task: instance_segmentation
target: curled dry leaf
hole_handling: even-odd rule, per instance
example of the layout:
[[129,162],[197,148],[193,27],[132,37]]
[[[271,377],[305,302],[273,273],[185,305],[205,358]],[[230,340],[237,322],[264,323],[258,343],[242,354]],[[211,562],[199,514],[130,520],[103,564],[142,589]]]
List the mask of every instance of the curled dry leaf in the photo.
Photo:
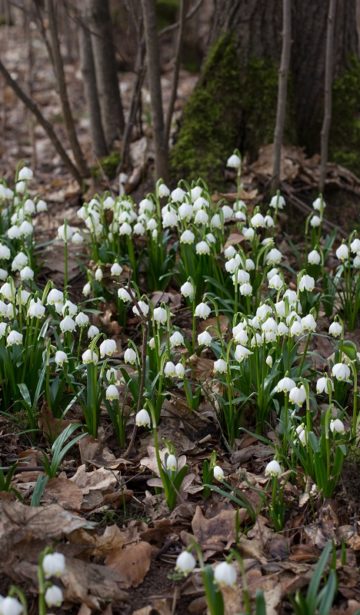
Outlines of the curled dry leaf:
[[[195,539],[201,546],[203,551],[211,551],[212,553],[221,552],[225,549],[229,548],[235,539],[236,511],[232,509],[228,510],[223,510],[215,516],[209,519],[204,516],[201,508],[197,506],[192,522],[192,528]],[[244,522],[248,517],[246,509],[239,509],[239,517],[240,523]]]
[[18,501],[11,499],[4,494],[0,494],[0,549],[2,556],[2,561],[6,561],[7,556],[16,545],[23,541],[30,542],[36,540],[51,542],[69,534],[80,528],[85,528],[92,529],[94,525],[74,513],[64,510],[59,504],[52,504],[47,506],[33,507],[26,506]]
[[125,588],[136,587],[141,584],[150,568],[151,563],[152,549],[151,545],[145,541],[141,541],[136,544],[127,545],[124,549],[113,549],[107,556],[105,561],[107,566],[116,573],[119,583]]

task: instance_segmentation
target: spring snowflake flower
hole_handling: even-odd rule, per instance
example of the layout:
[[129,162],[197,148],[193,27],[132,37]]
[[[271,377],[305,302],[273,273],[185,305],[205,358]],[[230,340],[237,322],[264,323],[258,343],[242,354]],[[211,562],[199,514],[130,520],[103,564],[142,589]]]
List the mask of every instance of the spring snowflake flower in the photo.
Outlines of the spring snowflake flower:
[[338,380],[341,381],[348,381],[350,378],[350,373],[351,375],[350,368],[344,363],[338,363],[333,366],[332,371],[332,376]]
[[224,472],[222,468],[220,466],[216,465],[213,469],[213,475],[216,481],[222,482],[224,479]]
[[241,285],[249,283],[250,277],[249,273],[243,269],[238,269],[235,273],[233,280],[234,284],[236,280],[236,282]]
[[164,375],[168,377],[176,377],[176,368],[175,364],[171,361],[167,361],[164,366]]
[[53,306],[57,303],[62,303],[64,298],[63,292],[56,289],[51,289],[47,296],[47,305]]
[[36,205],[36,209],[37,213],[43,213],[47,211],[48,210],[47,203],[43,200],[39,200]]
[[26,166],[25,166],[21,168],[18,175],[18,181],[29,181],[33,179],[33,173],[32,169]]
[[75,229],[71,226],[67,224],[65,225],[66,224],[59,226],[57,234],[58,238],[65,242],[66,242],[70,241],[73,235],[74,235]]
[[240,294],[243,296],[251,296],[253,291],[252,286],[250,283],[244,283],[240,285],[239,290]]
[[185,195],[186,195],[185,191],[178,187],[171,192],[171,199],[173,202],[180,203],[185,200]]
[[264,228],[265,226],[265,221],[264,217],[261,213],[257,213],[251,218],[250,223],[253,228]]
[[360,254],[360,240],[359,238],[355,238],[351,243],[350,246],[351,252],[358,255]]
[[282,474],[282,469],[279,463],[274,459],[268,463],[266,467],[264,472],[266,477],[277,477]]
[[329,332],[329,334],[336,338],[340,337],[341,336],[343,332],[343,328],[341,324],[338,322],[335,321],[330,324],[328,332]]
[[178,222],[178,218],[176,213],[174,210],[170,209],[164,213],[162,222],[163,226],[164,229],[169,228],[176,227]]
[[114,277],[119,277],[121,274],[123,270],[122,266],[119,263],[115,262],[111,267],[111,275]]
[[62,367],[64,364],[68,362],[68,358],[65,352],[61,351],[56,351],[55,356],[55,362],[57,366]]
[[270,278],[270,279],[268,283],[269,288],[277,291],[281,290],[281,289],[284,285],[284,281],[280,275],[276,274]]
[[52,607],[53,606],[57,607],[61,606],[62,603],[64,598],[61,588],[55,585],[52,585],[46,589],[45,596],[45,601],[48,607]]
[[110,401],[118,400],[120,396],[119,392],[116,386],[112,384],[111,384],[107,387],[106,392],[106,398],[109,402]]
[[92,363],[97,364],[99,359],[98,355],[95,351],[91,349],[87,349],[82,355],[82,363],[86,365]]
[[290,378],[285,376],[285,377],[280,380],[277,385],[275,389],[277,393],[278,392],[289,393],[292,389],[296,387],[295,381]]
[[14,258],[12,262],[12,266],[11,267],[12,271],[18,271],[20,270],[28,264],[28,257],[23,252],[19,252]]
[[85,313],[81,312],[79,312],[75,318],[75,320],[76,324],[80,327],[84,327],[88,325],[89,323],[89,318]]
[[219,586],[234,586],[236,582],[237,575],[235,567],[233,565],[226,562],[222,562],[217,564],[214,570],[214,578]]
[[9,596],[0,600],[0,611],[1,615],[21,615],[23,612],[23,606],[20,601],[13,597]]
[[159,324],[166,324],[167,320],[167,310],[162,307],[158,307],[154,309],[153,314],[154,321]]
[[225,247],[224,254],[225,258],[229,259],[233,258],[237,254],[235,249],[234,246],[231,245],[226,248]]
[[201,255],[209,255],[210,253],[210,247],[206,241],[201,241],[197,243],[195,248],[196,254]]
[[170,336],[169,340],[171,349],[172,348],[185,345],[184,344],[184,338],[182,334],[178,331],[176,331]]
[[33,318],[42,319],[45,314],[45,307],[40,300],[37,300],[31,299],[28,310],[27,315],[28,313],[28,317]]
[[178,215],[180,220],[187,220],[187,221],[191,220],[191,219],[193,215],[193,206],[189,203],[184,202],[186,203],[182,203],[178,209]]
[[86,297],[90,295],[91,291],[91,285],[88,281],[84,286],[82,290],[82,294]]
[[332,419],[329,426],[332,433],[339,434],[344,434],[345,432],[345,427],[343,423],[340,419],[336,418],[337,419]]
[[60,323],[60,328],[63,333],[70,332],[74,331],[76,327],[76,324],[74,320],[68,314]]
[[137,361],[137,353],[132,348],[128,348],[125,350],[124,357],[124,362],[128,364],[134,365]]
[[319,216],[315,215],[313,215],[310,220],[310,225],[314,228],[316,228],[320,226],[321,224],[321,219]]
[[42,566],[45,576],[47,579],[54,576],[59,577],[65,572],[65,556],[61,553],[55,552],[50,554],[46,554],[42,562]]
[[195,316],[204,319],[204,320],[208,318],[211,312],[211,308],[206,303],[202,302],[196,306],[195,311]]
[[135,419],[136,426],[141,427],[145,427],[149,428],[151,425],[151,419],[149,414],[147,410],[146,409],[142,409],[136,414]]
[[101,268],[99,267],[98,267],[95,272],[95,279],[99,282],[101,282],[103,278],[103,272]]
[[269,206],[274,209],[278,209],[282,210],[285,207],[286,203],[286,202],[283,196],[279,195],[274,195],[271,199]]
[[166,459],[166,468],[167,470],[172,472],[177,471],[178,463],[177,465],[177,460],[174,454],[169,454]]
[[137,301],[137,305],[133,306],[132,310],[135,315],[138,316],[146,317],[148,315],[149,311],[149,305],[145,302],[141,300]]
[[303,274],[299,281],[299,288],[300,292],[304,292],[305,290],[309,292],[313,292],[315,285],[315,281],[313,277],[307,274]]
[[210,222],[210,226],[214,229],[221,229],[222,227],[222,222],[219,214],[214,214],[211,219]]
[[266,264],[272,266],[277,265],[281,262],[282,258],[282,253],[276,248],[272,248],[268,253],[265,258],[265,260]]
[[298,406],[302,406],[306,399],[306,392],[305,388],[302,384],[300,387],[295,387],[290,390],[289,397],[289,401]]
[[336,251],[336,255],[339,260],[343,262],[349,258],[349,249],[347,245],[345,244],[341,244]]
[[243,227],[243,230],[242,230],[244,238],[249,241],[252,241],[255,235],[255,232],[253,228],[249,228]]
[[180,379],[184,378],[185,374],[185,368],[183,364],[181,363],[177,363],[175,366],[175,373],[176,377]]
[[9,260],[11,256],[11,254],[10,250],[6,245],[2,244],[0,244],[0,260]]
[[312,314],[308,314],[301,319],[301,324],[303,331],[308,332],[314,332],[316,329],[317,325],[315,320]]
[[236,154],[232,154],[228,159],[226,165],[228,168],[232,168],[236,170],[239,170],[241,167],[241,158]]
[[318,394],[321,394],[325,392],[328,393],[328,388],[334,389],[332,381],[329,378],[325,377],[320,377],[317,381],[316,386],[316,390]]
[[78,306],[69,300],[66,300],[64,304],[62,310],[63,315],[67,314],[67,315],[71,316],[75,316],[77,314],[78,310]]
[[308,433],[303,423],[297,427],[296,430],[296,434],[302,446],[306,446],[308,442]]
[[194,223],[197,225],[205,225],[208,223],[209,219],[209,217],[206,211],[202,209],[201,209],[197,211],[197,212],[194,219]]
[[6,339],[6,342],[7,346],[22,345],[23,341],[23,335],[15,330],[11,330]]
[[164,198],[169,196],[170,195],[170,191],[166,184],[163,183],[158,186],[158,195],[160,198]]
[[128,291],[124,288],[119,288],[118,291],[118,295],[119,299],[125,303],[127,303],[131,302],[131,297]]
[[111,339],[105,339],[100,345],[100,349],[99,347],[100,352],[100,356],[103,358],[106,356],[111,356],[115,353],[117,349],[115,340]]
[[322,207],[323,209],[327,206],[326,205],[324,201],[320,196],[313,201],[312,206],[315,211],[321,211]]
[[26,281],[33,280],[34,278],[34,272],[29,266],[25,266],[20,272],[20,278],[22,281]]
[[199,345],[203,345],[208,347],[211,346],[212,341],[212,337],[207,331],[203,331],[205,332],[200,333],[197,338],[198,342]]
[[222,360],[221,358],[215,361],[214,360],[214,364],[213,369],[214,373],[226,373],[227,371],[227,363],[223,358]]
[[308,263],[312,265],[319,265],[321,261],[321,256],[319,252],[315,249],[308,254],[307,259]]
[[180,239],[180,243],[190,245],[194,243],[195,237],[194,233],[191,230],[187,229],[181,234]]
[[240,344],[238,344],[235,349],[235,351],[234,355],[236,360],[241,363],[243,361],[253,354],[252,351],[249,350]]
[[194,557],[191,553],[187,551],[182,551],[177,558],[176,563],[176,570],[181,573],[186,574],[191,573],[194,569],[196,565],[196,561]]

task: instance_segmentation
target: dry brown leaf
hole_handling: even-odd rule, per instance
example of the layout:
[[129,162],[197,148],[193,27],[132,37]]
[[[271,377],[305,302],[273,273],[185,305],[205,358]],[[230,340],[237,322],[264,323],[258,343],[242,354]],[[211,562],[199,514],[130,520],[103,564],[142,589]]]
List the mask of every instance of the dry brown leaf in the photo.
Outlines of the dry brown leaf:
[[122,602],[127,601],[127,593],[123,591],[117,574],[106,566],[94,564],[90,562],[72,558],[66,558],[66,571],[62,578],[62,582],[64,586],[65,601],[74,602],[81,602],[94,609],[99,609],[102,601]]
[[133,611],[132,615],[154,615],[154,612],[156,612],[156,615],[172,615],[171,600],[165,599],[153,599],[151,607],[150,605]]
[[119,581],[124,588],[136,587],[141,584],[150,568],[151,563],[152,549],[151,545],[146,542],[142,541],[136,544],[128,545],[122,549],[116,549],[110,552],[106,558],[105,563],[117,574]]
[[64,476],[60,476],[49,480],[46,486],[45,492],[42,499],[43,503],[49,504],[55,502],[67,510],[71,510],[80,512],[83,500],[83,493],[81,488],[80,488],[73,482]]
[[[229,548],[235,539],[235,526],[237,511],[232,509],[228,510],[223,510],[215,516],[209,519],[204,516],[201,507],[197,506],[192,522],[192,530],[196,540],[200,545],[204,551],[210,551],[214,553],[223,551],[224,549]],[[248,516],[246,509],[239,509],[239,519],[241,524]]]
[[0,550],[4,562],[7,556],[14,546],[23,541],[30,542],[35,540],[48,541],[59,539],[63,536],[68,535],[80,528],[92,528],[93,524],[87,521],[74,513],[65,510],[57,504],[53,504],[46,506],[34,507],[30,507],[8,497],[8,494],[0,494]]
[[220,328],[220,332],[223,336],[227,333],[229,326],[229,317],[220,314],[218,318],[209,318],[205,320],[200,322],[198,328],[200,332],[207,330],[212,337],[219,337],[219,326]]

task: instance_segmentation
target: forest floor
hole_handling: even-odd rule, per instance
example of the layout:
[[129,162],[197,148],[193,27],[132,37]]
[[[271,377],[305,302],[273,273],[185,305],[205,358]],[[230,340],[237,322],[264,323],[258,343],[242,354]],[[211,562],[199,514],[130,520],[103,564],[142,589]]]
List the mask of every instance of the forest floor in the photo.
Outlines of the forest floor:
[[[271,516],[271,491],[265,469],[280,438],[273,406],[263,438],[254,433],[254,407],[250,403],[244,412],[241,430],[229,448],[216,406],[204,393],[197,408],[190,412],[183,390],[169,384],[158,428],[159,442],[170,442],[189,467],[173,510],[169,510],[159,486],[153,433],[141,428],[129,453],[117,443],[105,406],[101,408],[101,422],[97,438],[86,435],[68,452],[56,476],[48,481],[38,506],[29,506],[43,469],[41,456],[50,452],[51,441],[69,424],[83,422],[82,408],[76,402],[63,418],[53,417],[44,400],[38,406],[36,438],[27,432],[25,412],[0,414],[0,466],[8,468],[16,463],[11,491],[0,493],[1,594],[5,596],[12,583],[23,588],[28,598],[30,613],[36,613],[37,587],[37,563],[40,551],[49,545],[66,556],[66,574],[62,580],[66,600],[60,612],[88,615],[94,611],[109,615],[182,615],[206,613],[203,581],[199,570],[184,579],[173,573],[178,555],[195,540],[206,563],[219,563],[234,550],[241,556],[243,571],[238,570],[238,584],[222,589],[226,615],[235,615],[243,611],[245,579],[252,603],[258,590],[264,591],[267,615],[294,613],[292,599],[298,590],[305,594],[322,551],[331,540],[334,546],[333,564],[337,577],[337,592],[331,614],[352,615],[360,609],[360,507],[359,460],[353,449],[344,464],[343,472],[331,497],[323,497],[297,462],[293,465],[291,477],[282,483],[286,505],[283,527],[276,530]],[[39,127],[35,128],[35,146],[31,146],[31,118],[6,88],[1,109],[0,174],[11,184],[18,162],[35,162],[32,195],[37,194],[48,202],[48,213],[41,214],[35,226],[37,273],[37,285],[42,289],[50,278],[57,289],[64,284],[63,246],[55,236],[65,218],[70,226],[84,228],[76,213],[84,201]],[[283,153],[283,184],[289,188],[289,206],[281,215],[275,243],[282,252],[291,289],[296,288],[296,271],[301,261],[297,253],[305,251],[304,221],[316,192],[318,160],[307,160],[299,149],[288,147]],[[328,187],[330,205],[325,211],[325,236],[332,232],[334,225],[340,227],[335,245],[354,228],[354,220],[358,220],[359,181],[345,170],[333,166]],[[114,299],[106,299],[93,309],[91,321],[118,344],[114,364],[119,366],[130,339],[141,348],[141,329],[138,318],[130,312],[125,326],[118,321]],[[167,304],[173,315],[172,326],[183,332],[186,339],[191,339],[192,319],[191,308],[183,300],[175,274],[164,292],[148,289],[146,268],[139,265],[139,286],[154,305]],[[264,200],[271,174],[271,149],[265,147],[258,160],[244,166],[244,195],[250,211]],[[304,376],[311,382],[330,367],[335,342],[326,335],[331,319],[320,306],[317,312],[318,335],[313,337],[310,347],[312,362]],[[34,69],[37,99],[62,135],[61,112],[50,68],[39,51]],[[81,305],[89,247],[69,246],[69,297]],[[192,385],[215,388],[212,380],[214,353],[210,349],[197,349],[190,357]],[[216,452],[216,463],[223,469],[229,490],[216,483],[217,490],[204,491],[204,462]],[[145,125],[144,135],[133,145],[134,166],[148,167],[152,155],[151,132]],[[12,72],[21,64],[26,78],[27,47],[7,45],[4,57]],[[193,87],[197,77],[182,70],[179,88],[179,113]],[[78,67],[67,66],[71,100],[82,100],[81,83]],[[88,125],[84,117],[78,117],[80,142],[91,161]],[[353,408],[352,388],[342,402],[344,423],[349,427]],[[243,244],[243,238],[229,222],[226,231],[227,245]],[[132,77],[127,74],[121,75],[124,106],[128,106]],[[90,186],[87,201],[98,191],[115,188],[117,180]],[[137,202],[149,191],[146,180],[131,194]],[[231,320],[225,315],[221,326],[224,339],[231,335]],[[199,324],[196,333],[215,328],[215,317]],[[346,331],[346,338],[359,346],[360,330]],[[235,185],[229,181],[228,202],[233,205]],[[126,439],[128,445],[133,428],[133,417],[127,426]],[[169,94],[170,80],[164,77],[165,102]],[[335,269],[335,256],[329,256],[328,270]],[[140,260],[143,248],[140,240],[135,246]],[[300,358],[306,344],[302,339],[298,349]],[[214,208],[219,195],[212,195]]]

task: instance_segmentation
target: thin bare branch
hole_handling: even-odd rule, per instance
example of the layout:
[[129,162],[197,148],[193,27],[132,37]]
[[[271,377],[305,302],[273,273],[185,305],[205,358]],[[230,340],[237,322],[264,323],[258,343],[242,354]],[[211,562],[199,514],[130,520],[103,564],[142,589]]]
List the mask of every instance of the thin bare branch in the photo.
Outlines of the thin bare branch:
[[272,190],[278,189],[280,178],[281,153],[286,113],[287,87],[290,60],[291,40],[291,0],[283,0],[283,31],[282,52],[279,73],[277,108],[277,112],[274,136],[274,162],[273,171]]
[[327,25],[326,46],[325,69],[324,107],[324,114],[321,135],[321,153],[320,176],[319,189],[322,194],[324,190],[326,175],[326,167],[328,159],[328,153],[329,135],[331,123],[332,107],[332,92],[333,70],[334,40],[335,17],[336,11],[336,0],[329,0],[328,21]]
[[179,19],[179,26],[177,39],[174,59],[173,78],[168,110],[165,125],[165,139],[168,144],[169,141],[172,118],[175,104],[177,96],[177,92],[179,76],[181,55],[183,36],[186,16],[185,13],[185,0],[180,0]]

